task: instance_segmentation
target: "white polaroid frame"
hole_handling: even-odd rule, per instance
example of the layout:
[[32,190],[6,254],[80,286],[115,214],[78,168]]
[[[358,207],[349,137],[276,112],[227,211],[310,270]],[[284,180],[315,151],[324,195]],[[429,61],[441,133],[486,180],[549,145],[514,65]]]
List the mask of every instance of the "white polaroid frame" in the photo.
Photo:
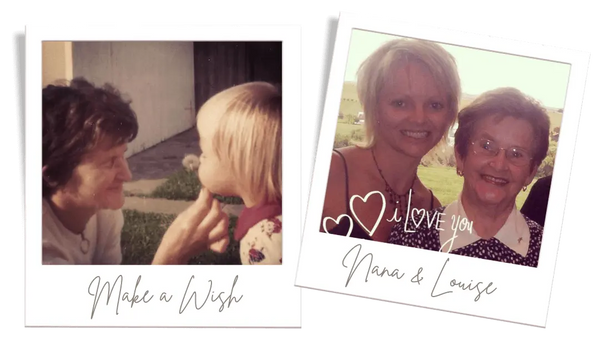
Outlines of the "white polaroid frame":
[[[339,20],[311,188],[296,281],[297,286],[401,303],[543,327],[545,326],[566,200],[589,58],[586,53],[461,32],[452,31],[342,13]],[[533,268],[407,247],[329,234],[320,232],[322,212],[348,54],[352,29],[358,29],[512,54],[571,64],[571,68],[551,191],[538,268]],[[490,294],[485,291],[478,297],[478,290],[465,290],[449,286],[453,279],[473,288],[480,281],[479,290],[483,290],[491,281]]]
[[[26,165],[25,292],[25,326],[200,327],[300,327],[301,311],[301,289],[293,285],[300,242],[301,220],[300,149],[301,95],[301,73],[300,26],[226,26],[162,26],[30,27],[26,27]],[[285,221],[283,233],[283,264],[278,266],[42,266],[41,186],[40,181],[41,157],[41,133],[42,41],[120,41],[282,41],[283,124],[283,217]],[[98,275],[103,283],[117,284],[108,304],[105,290],[99,299],[92,318],[95,297],[88,293],[88,287]],[[199,311],[192,300],[181,314],[179,309],[187,303],[194,291]],[[134,297],[134,290],[138,302],[133,304],[120,299]],[[160,299],[163,292],[172,297],[169,303]],[[231,294],[239,300],[221,304]]]

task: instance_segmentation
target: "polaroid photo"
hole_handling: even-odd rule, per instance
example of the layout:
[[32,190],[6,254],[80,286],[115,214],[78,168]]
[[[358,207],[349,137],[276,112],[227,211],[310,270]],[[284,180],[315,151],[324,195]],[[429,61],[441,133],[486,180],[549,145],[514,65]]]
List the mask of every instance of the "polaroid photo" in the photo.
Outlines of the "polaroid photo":
[[327,92],[296,281],[298,286],[460,313],[541,327],[545,326],[579,120],[589,57],[586,53],[479,35],[344,14],[340,16]]
[[26,123],[26,326],[199,327],[300,327],[300,288],[293,286],[301,232],[299,137],[300,109],[300,28],[291,26],[266,27],[214,26],[77,27],[26,27],[27,92]]

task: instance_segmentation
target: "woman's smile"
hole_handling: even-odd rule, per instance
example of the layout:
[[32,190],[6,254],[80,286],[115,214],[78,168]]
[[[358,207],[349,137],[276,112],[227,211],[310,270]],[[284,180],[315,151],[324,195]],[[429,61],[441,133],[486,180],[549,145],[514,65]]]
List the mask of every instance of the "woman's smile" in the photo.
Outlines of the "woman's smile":
[[500,186],[502,187],[508,184],[509,182],[508,180],[500,177],[485,174],[481,174],[481,178],[486,182],[496,186]]
[[400,130],[401,134],[407,137],[413,138],[416,139],[424,139],[428,137],[428,136],[432,133],[428,131],[416,130]]

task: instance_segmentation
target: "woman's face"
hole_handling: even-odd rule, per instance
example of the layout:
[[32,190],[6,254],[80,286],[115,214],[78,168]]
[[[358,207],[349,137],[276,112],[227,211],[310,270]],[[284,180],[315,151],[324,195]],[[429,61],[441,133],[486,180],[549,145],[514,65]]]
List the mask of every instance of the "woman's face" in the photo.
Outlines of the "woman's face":
[[481,145],[469,144],[467,153],[465,158],[460,158],[456,150],[457,168],[464,172],[464,181],[463,194],[471,200],[477,200],[483,203],[493,205],[512,205],[521,189],[531,183],[538,167],[532,167],[533,163],[529,160],[525,160],[522,166],[516,165],[517,160],[509,160],[506,156],[521,157],[521,154],[528,154],[530,158],[534,150],[533,128],[527,121],[510,117],[500,119],[493,115],[485,118],[476,123],[470,142],[474,142],[502,148],[495,156],[486,155]]
[[106,138],[95,147],[95,149],[84,155],[80,164],[75,168],[71,177],[67,183],[60,191],[62,195],[67,197],[70,203],[78,207],[98,210],[103,209],[112,209],[114,210],[122,208],[124,204],[123,183],[132,179],[131,173],[124,155],[127,149],[127,144],[113,146],[110,140]]
[[378,98],[378,122],[376,126],[379,137],[393,148],[411,157],[420,158],[429,152],[440,140],[448,128],[451,121],[447,99],[445,93],[439,90],[435,80],[425,65],[419,62],[412,61],[392,66]]

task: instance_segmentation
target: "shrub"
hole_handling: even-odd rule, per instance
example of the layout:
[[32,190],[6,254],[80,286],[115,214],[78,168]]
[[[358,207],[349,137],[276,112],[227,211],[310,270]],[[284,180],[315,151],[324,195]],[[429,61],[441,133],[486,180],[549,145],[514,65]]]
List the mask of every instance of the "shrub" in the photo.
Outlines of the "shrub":
[[353,141],[360,142],[364,141],[366,135],[364,129],[360,128],[362,129],[353,130],[351,131],[350,136],[350,137]]
[[559,137],[560,131],[560,127],[555,127],[550,133],[551,142],[552,141],[557,142]]
[[352,114],[348,114],[344,116],[344,121],[348,124],[353,124],[354,122],[355,116],[352,115]]
[[554,164],[556,158],[557,146],[557,142],[552,140],[551,139],[547,155],[538,168],[536,175],[537,178],[540,178],[551,175],[553,174],[553,170]]
[[456,166],[456,159],[454,155],[454,150],[452,146],[441,144],[433,149],[421,159],[421,165],[425,167],[437,166],[454,167]]
[[351,145],[351,140],[350,135],[344,134],[344,135],[337,133],[336,134],[333,148],[340,148],[345,147]]

